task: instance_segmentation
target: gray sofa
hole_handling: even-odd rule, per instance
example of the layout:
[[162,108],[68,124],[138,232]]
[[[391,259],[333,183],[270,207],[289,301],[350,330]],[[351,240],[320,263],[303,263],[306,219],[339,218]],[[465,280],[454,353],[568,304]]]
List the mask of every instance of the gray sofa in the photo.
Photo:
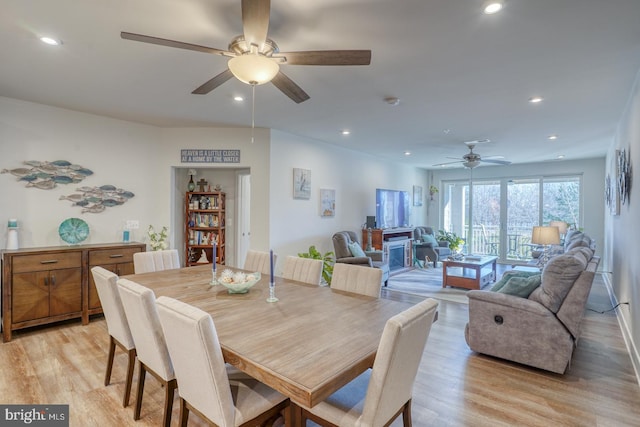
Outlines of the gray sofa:
[[378,268],[382,270],[382,282],[386,287],[389,276],[389,267],[388,263],[383,261],[383,255],[382,251],[364,251],[365,256],[356,257],[352,255],[349,245],[354,242],[360,244],[357,234],[351,231],[342,231],[334,234],[332,238],[336,263],[346,263],[359,265]]
[[553,257],[546,265],[542,272],[541,283],[527,298],[499,292],[472,290],[467,293],[469,300],[469,321],[466,326],[465,337],[470,348],[474,351],[561,374],[569,368],[573,352],[577,345],[586,303],[600,259],[588,246],[577,246],[560,255]]
[[426,255],[433,262],[435,267],[440,259],[445,258],[453,252],[449,249],[448,241],[438,241],[436,247],[431,243],[425,243],[423,240],[423,235],[429,234],[435,237],[432,227],[424,226],[415,227],[413,233],[414,242],[415,258],[424,263]]

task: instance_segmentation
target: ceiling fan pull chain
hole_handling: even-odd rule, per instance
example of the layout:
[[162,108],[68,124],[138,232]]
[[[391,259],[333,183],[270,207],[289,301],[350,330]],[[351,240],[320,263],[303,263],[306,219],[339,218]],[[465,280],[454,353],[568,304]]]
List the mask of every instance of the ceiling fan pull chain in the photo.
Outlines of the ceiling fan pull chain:
[[255,119],[255,89],[256,85],[252,83],[252,124],[251,139],[251,143],[255,142],[254,141],[254,137]]

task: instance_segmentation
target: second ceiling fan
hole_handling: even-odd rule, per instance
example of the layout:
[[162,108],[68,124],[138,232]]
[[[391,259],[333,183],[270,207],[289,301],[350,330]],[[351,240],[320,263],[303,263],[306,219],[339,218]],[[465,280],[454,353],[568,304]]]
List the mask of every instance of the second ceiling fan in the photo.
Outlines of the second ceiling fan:
[[470,151],[470,152],[462,156],[462,158],[452,162],[447,162],[434,165],[432,166],[443,166],[451,164],[460,163],[466,168],[472,169],[478,166],[482,163],[489,163],[501,165],[508,165],[512,162],[504,160],[501,160],[502,156],[494,156],[482,158],[480,154],[474,152],[473,150],[477,144],[482,144],[490,141],[486,139],[484,140],[477,140],[465,142]]
[[228,68],[194,90],[192,94],[207,94],[234,76],[245,83],[255,85],[271,82],[282,92],[298,104],[310,98],[308,94],[280,70],[280,65],[370,65],[371,50],[336,50],[280,52],[275,42],[267,37],[270,14],[270,0],[242,0],[242,12],[243,34],[233,38],[226,50],[122,31],[120,36],[124,39],[224,56],[231,58],[228,62]]

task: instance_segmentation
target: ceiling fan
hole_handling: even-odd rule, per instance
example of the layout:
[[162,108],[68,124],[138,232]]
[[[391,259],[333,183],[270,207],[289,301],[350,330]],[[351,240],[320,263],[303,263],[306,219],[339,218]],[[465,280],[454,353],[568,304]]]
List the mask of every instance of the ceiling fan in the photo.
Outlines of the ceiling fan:
[[473,150],[477,144],[488,143],[489,139],[477,140],[464,142],[469,148],[470,152],[462,156],[462,158],[452,162],[440,163],[432,166],[443,166],[456,163],[462,163],[463,166],[468,169],[472,169],[478,166],[482,163],[489,163],[503,165],[508,165],[512,162],[504,160],[501,160],[502,156],[493,156],[482,158],[480,154],[474,152]]
[[243,34],[232,39],[226,51],[210,47],[122,31],[120,36],[124,39],[230,57],[228,68],[194,90],[192,94],[207,94],[234,76],[245,83],[252,85],[260,85],[270,81],[287,96],[298,104],[309,99],[309,95],[279,69],[281,65],[370,65],[371,50],[337,50],[315,51],[280,52],[275,42],[267,37],[270,13],[270,0],[242,0],[242,12]]

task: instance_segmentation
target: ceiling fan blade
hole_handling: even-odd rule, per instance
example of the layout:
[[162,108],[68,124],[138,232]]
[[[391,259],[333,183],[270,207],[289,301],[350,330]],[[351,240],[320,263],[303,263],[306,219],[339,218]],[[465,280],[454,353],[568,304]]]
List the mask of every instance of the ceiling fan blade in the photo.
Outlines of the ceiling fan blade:
[[371,60],[371,50],[328,50],[326,51],[309,51],[287,52],[282,52],[272,55],[273,58],[283,58],[285,64],[294,65],[369,65]]
[[267,38],[269,24],[270,6],[270,0],[242,0],[242,17],[244,38],[248,46],[255,45],[259,51]]
[[127,32],[121,32],[121,38],[129,40],[153,44],[164,46],[196,51],[213,54],[232,57],[236,55],[231,52],[214,48],[198,45],[166,39]]
[[304,102],[310,98],[309,95],[294,82],[283,73],[280,71],[271,81],[276,87],[295,102],[298,103]]
[[227,69],[214,77],[194,90],[191,94],[201,94],[199,95],[207,94],[233,77],[233,75],[229,69]]
[[512,162],[504,160],[492,159],[486,159],[482,158],[481,161],[485,163],[490,163],[504,165],[510,165]]
[[437,167],[439,166],[443,166],[458,163],[463,163],[464,161],[465,160],[461,160],[457,161],[451,162],[440,163],[432,165],[433,166]]

